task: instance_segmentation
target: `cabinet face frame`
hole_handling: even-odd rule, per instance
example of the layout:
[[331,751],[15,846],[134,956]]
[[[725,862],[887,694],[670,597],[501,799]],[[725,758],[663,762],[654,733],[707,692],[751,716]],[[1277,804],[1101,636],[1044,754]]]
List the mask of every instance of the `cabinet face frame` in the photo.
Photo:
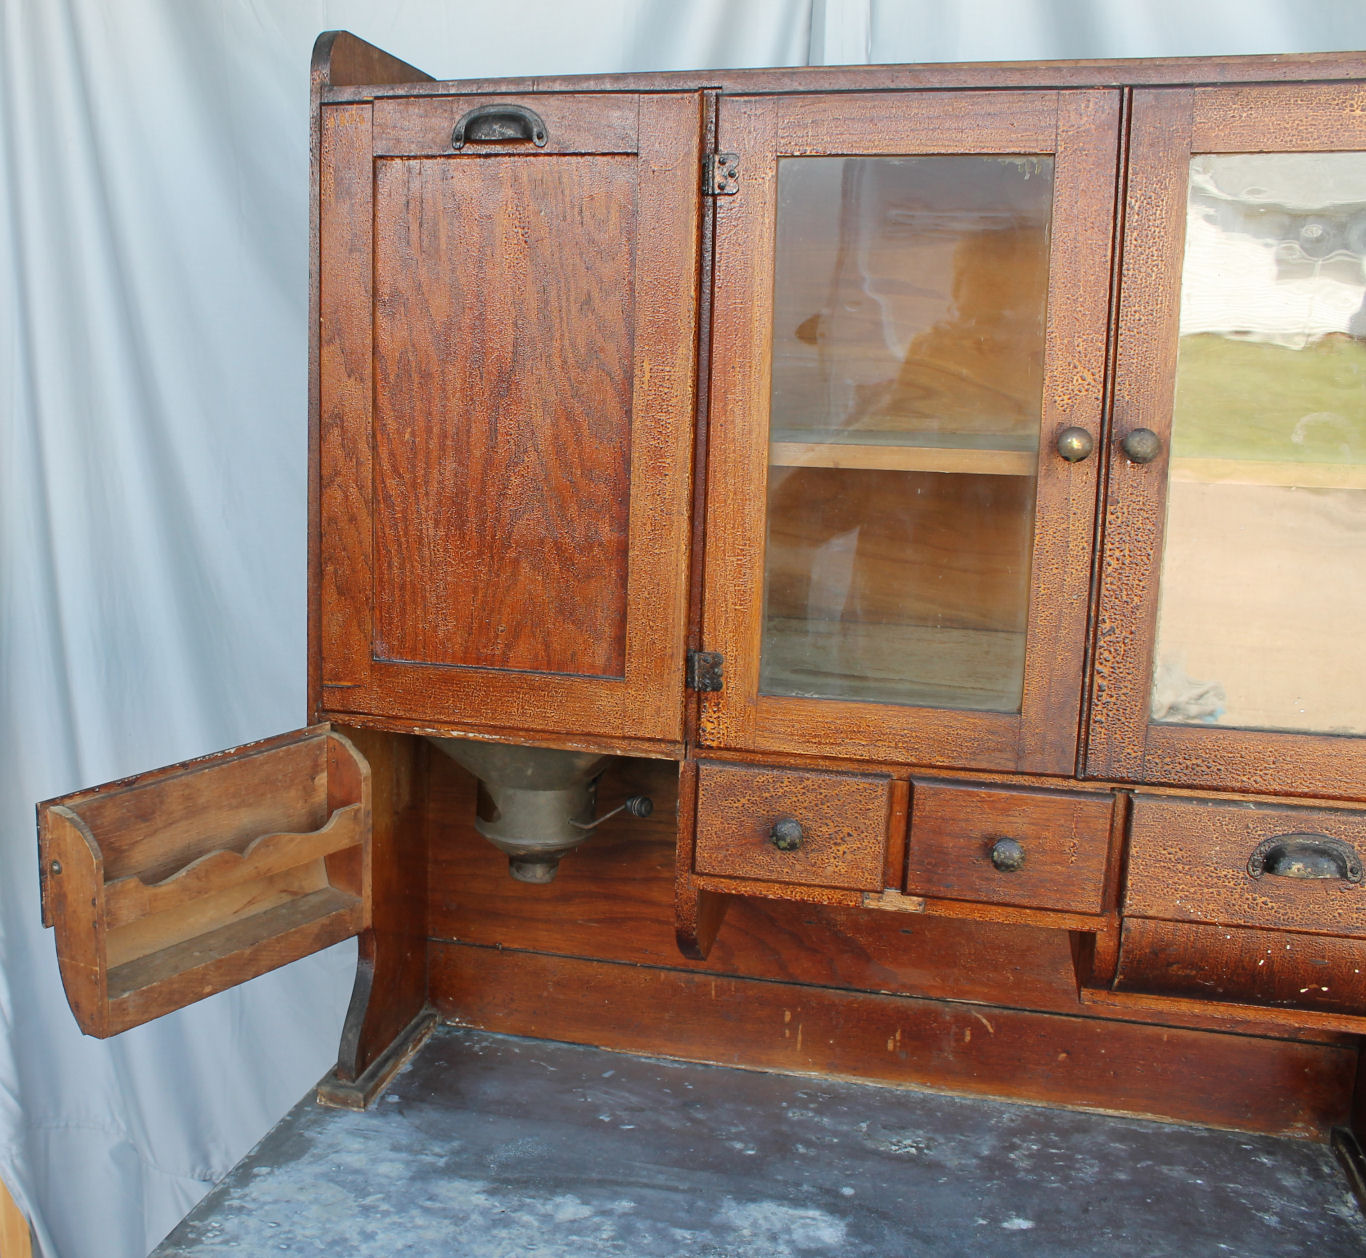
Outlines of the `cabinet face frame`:
[[[1154,660],[1176,369],[1190,161],[1196,154],[1366,151],[1366,87],[1359,84],[1306,84],[1135,90],[1133,94],[1111,442],[1106,454],[1109,475],[1086,770],[1089,777],[1260,793],[1361,797],[1366,776],[1366,741],[1364,737],[1151,723],[1148,714]],[[1146,466],[1128,461],[1118,444],[1127,433],[1144,426],[1161,438],[1162,454]]]
[[[1071,774],[1076,760],[1099,458],[1069,464],[1055,452],[1056,435],[1069,426],[1084,427],[1100,445],[1120,102],[1118,91],[966,91],[722,97],[717,148],[739,154],[740,191],[717,199],[708,461],[704,647],[724,655],[724,690],[703,696],[700,742],[705,747],[826,754],[944,766]],[[763,613],[778,160],[790,156],[894,156],[1051,154],[1054,172],[1044,377],[1021,712],[1000,713],[763,695],[758,690]]]
[[[696,358],[702,96],[678,92],[479,95],[322,105],[318,124],[317,347],[311,495],[312,563],[310,612],[311,708],[355,721],[370,717],[422,727],[474,732],[516,730],[534,742],[538,735],[680,743],[683,735],[683,675],[687,608]],[[377,630],[379,600],[377,390],[376,170],[381,159],[481,162],[493,158],[543,162],[566,156],[634,160],[633,314],[627,325],[627,379],[616,383],[627,399],[630,433],[628,500],[620,505],[627,524],[622,675],[616,677],[382,658]],[[491,102],[519,104],[546,119],[550,142],[489,145],[452,154],[450,121]],[[400,614],[419,619],[430,609],[408,606]]]

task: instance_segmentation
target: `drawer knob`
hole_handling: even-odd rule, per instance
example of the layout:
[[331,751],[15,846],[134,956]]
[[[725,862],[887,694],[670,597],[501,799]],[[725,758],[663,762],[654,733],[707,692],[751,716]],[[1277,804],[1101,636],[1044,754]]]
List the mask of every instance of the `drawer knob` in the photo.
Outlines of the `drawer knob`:
[[805,837],[801,824],[794,818],[785,816],[777,819],[770,829],[770,841],[779,851],[790,852],[798,850],[801,846]]
[[1259,878],[1265,875],[1301,879],[1321,879],[1360,883],[1363,878],[1363,863],[1352,845],[1332,836],[1310,833],[1289,833],[1270,837],[1257,845],[1249,859],[1247,868],[1250,877]]
[[1159,457],[1162,449],[1161,439],[1152,430],[1145,428],[1137,428],[1132,430],[1123,437],[1120,444],[1125,455],[1133,464],[1149,464]]
[[1075,463],[1086,460],[1094,449],[1094,439],[1086,429],[1075,426],[1064,428],[1057,436],[1056,447],[1058,454],[1066,461]]
[[1019,871],[1025,863],[1025,850],[1020,842],[1011,838],[1000,838],[993,843],[989,854],[991,862],[999,872],[1010,873]]

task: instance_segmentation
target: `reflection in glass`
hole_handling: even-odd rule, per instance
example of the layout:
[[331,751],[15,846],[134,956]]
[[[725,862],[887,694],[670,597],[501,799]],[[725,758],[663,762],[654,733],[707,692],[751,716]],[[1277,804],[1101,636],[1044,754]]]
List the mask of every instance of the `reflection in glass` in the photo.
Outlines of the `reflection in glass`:
[[936,156],[913,158],[788,158],[779,163],[764,626],[760,688],[765,693],[996,711],[1020,710],[1036,466],[1042,392],[1052,179],[1051,158]]
[[1360,664],[1361,627],[1366,624],[1366,203],[1366,154],[1324,153],[1196,156],[1191,164],[1168,506],[1151,711],[1154,721],[1346,733],[1366,733],[1366,671]]

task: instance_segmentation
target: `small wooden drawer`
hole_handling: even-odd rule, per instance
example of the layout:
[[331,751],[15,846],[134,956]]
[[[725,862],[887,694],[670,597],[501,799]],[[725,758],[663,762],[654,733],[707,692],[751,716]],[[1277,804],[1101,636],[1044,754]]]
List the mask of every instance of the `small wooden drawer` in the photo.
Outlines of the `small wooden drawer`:
[[880,776],[730,766],[704,762],[699,764],[695,869],[698,874],[865,891],[881,890],[891,810],[891,778]]
[[1103,910],[1113,803],[1111,793],[1030,791],[913,779],[906,890],[913,895],[1096,915]]
[[369,767],[350,742],[323,725],[42,803],[38,809],[43,921],[56,929],[58,960],[68,1000],[83,1031],[97,1037],[113,1035],[354,935],[366,926],[371,818]]
[[[1269,805],[1137,795],[1133,802],[1124,911],[1131,916],[1366,938],[1366,885],[1362,881],[1363,858],[1366,854],[1366,813],[1335,809]],[[1316,872],[1333,876],[1306,877],[1289,875]]]
[[1360,1016],[1366,1009],[1366,889],[1361,882],[1362,853],[1366,853],[1366,814],[1345,810],[1138,795],[1133,799],[1123,923],[1114,990]]
[[1331,1014],[1360,1016],[1366,1012],[1366,941],[1328,935],[1126,917],[1123,924],[1119,961],[1113,986],[1116,991],[1136,991],[1208,1001],[1309,1010]]

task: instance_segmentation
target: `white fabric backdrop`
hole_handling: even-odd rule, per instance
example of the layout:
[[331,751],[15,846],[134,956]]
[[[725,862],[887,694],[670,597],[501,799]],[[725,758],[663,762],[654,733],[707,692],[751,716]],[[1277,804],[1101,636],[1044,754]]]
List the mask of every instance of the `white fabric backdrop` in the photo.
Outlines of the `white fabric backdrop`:
[[354,944],[340,947],[108,1042],[80,1037],[63,998],[50,935],[38,927],[33,801],[301,725],[304,719],[307,73],[311,43],[320,30],[343,27],[441,77],[745,65],[1303,51],[1366,46],[1366,12],[1359,0],[1203,0],[971,0],[531,0],[480,6],[437,0],[382,4],[313,0],[0,0],[0,678],[0,1173],[29,1212],[47,1258],[140,1258],[331,1064],[353,975]]

